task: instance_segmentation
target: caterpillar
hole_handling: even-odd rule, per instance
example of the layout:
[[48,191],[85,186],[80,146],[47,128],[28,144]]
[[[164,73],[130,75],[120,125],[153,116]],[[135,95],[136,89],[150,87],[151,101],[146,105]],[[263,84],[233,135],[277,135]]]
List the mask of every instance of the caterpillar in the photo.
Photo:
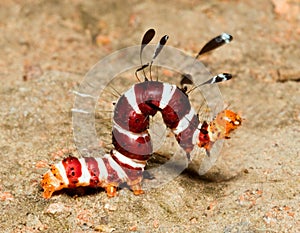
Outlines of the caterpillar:
[[[140,52],[141,67],[135,71],[136,78],[140,81],[137,73],[143,71],[145,80],[135,84],[120,97],[115,105],[113,117],[112,139],[112,143],[114,147],[109,153],[100,158],[88,157],[78,158],[71,156],[54,165],[43,175],[41,183],[44,198],[50,198],[54,192],[66,188],[75,188],[80,186],[101,187],[105,189],[108,197],[113,197],[117,195],[117,189],[121,183],[126,183],[136,196],[144,193],[142,188],[143,172],[147,163],[153,152],[153,147],[150,135],[148,131],[150,122],[149,118],[160,112],[165,124],[173,133],[179,145],[184,151],[188,159],[195,146],[205,149],[208,156],[213,145],[217,140],[230,138],[230,133],[241,125],[242,119],[238,114],[230,110],[226,109],[217,114],[215,118],[209,122],[204,121],[201,123],[198,116],[190,103],[186,87],[178,87],[175,85],[152,80],[151,71],[152,64],[168,40],[168,36],[162,37],[155,50],[151,62],[146,64],[142,63],[141,55],[144,48],[152,39],[155,33],[154,29],[149,29],[144,35],[142,40]],[[210,40],[200,51],[195,58],[196,59],[201,55],[219,47],[224,44],[230,42],[232,37],[224,32],[223,34]],[[226,73],[222,73],[201,84],[202,86],[229,80],[232,76]],[[183,77],[181,84],[192,82],[186,73]],[[146,77],[144,69],[149,66],[150,68],[150,79]]]

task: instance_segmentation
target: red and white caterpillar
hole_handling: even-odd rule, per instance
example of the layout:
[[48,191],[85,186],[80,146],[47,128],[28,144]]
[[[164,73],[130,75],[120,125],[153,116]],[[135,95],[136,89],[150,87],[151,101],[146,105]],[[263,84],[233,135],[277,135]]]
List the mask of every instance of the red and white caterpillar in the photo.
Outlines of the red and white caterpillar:
[[[220,139],[229,138],[230,132],[237,128],[241,123],[241,117],[237,114],[229,110],[222,110],[209,124],[205,121],[200,123],[198,116],[192,107],[189,100],[185,89],[178,88],[176,85],[149,80],[145,76],[145,81],[134,85],[119,98],[115,106],[113,120],[112,141],[114,148],[111,152],[100,158],[86,157],[79,159],[75,157],[69,157],[54,165],[52,165],[50,170],[44,174],[41,183],[44,190],[43,197],[50,198],[54,192],[66,188],[73,188],[81,186],[98,187],[105,188],[108,196],[112,197],[116,195],[118,186],[125,181],[135,194],[138,195],[143,193],[141,185],[144,169],[153,152],[152,142],[148,131],[149,125],[149,118],[159,112],[162,114],[163,120],[167,127],[171,129],[180,147],[185,151],[188,159],[195,146],[204,147],[208,154],[214,142]],[[196,58],[202,54],[212,50],[231,40],[231,36],[227,34],[223,34],[209,41],[199,53]],[[230,74],[223,73],[214,77],[202,84],[210,84],[225,81],[231,78]],[[154,36],[154,30],[150,29],[145,34],[142,41],[141,52]],[[154,54],[153,59],[157,56],[169,37],[164,36],[160,41]],[[143,69],[149,65],[143,65],[138,71]]]

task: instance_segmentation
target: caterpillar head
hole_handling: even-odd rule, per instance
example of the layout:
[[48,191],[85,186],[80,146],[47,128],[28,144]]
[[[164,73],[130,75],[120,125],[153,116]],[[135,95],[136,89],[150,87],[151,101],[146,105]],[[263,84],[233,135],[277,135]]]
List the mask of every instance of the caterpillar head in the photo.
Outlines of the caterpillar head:
[[236,113],[230,110],[224,110],[217,114],[217,115],[214,120],[210,123],[208,132],[209,131],[211,133],[211,137],[210,137],[212,141],[215,141],[219,139],[228,139],[231,132],[236,129],[240,126],[242,122],[242,118]]
[[204,148],[209,156],[210,152],[210,151],[214,143],[215,142],[220,139],[229,139],[230,137],[230,133],[241,125],[242,120],[240,116],[236,113],[230,110],[224,110],[217,114],[217,115],[213,121],[211,121],[208,125],[208,123],[204,121],[201,125],[201,126],[198,138],[198,146]]

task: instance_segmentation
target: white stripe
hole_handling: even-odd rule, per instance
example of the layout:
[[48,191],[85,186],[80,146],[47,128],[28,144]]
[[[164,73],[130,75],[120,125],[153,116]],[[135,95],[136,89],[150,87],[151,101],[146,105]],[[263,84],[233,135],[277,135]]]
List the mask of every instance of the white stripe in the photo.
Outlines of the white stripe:
[[201,127],[201,122],[198,127],[195,131],[193,135],[192,141],[193,145],[194,145],[198,144],[199,140],[199,138],[200,130],[199,130]]
[[[217,138],[217,134],[214,134],[212,132],[210,128],[211,128],[209,124],[207,130],[208,131],[208,135],[211,142],[215,142]],[[216,138],[212,136],[216,135],[214,136],[216,136]]]
[[136,140],[140,137],[144,137],[149,136],[148,132],[146,131],[142,133],[134,133],[125,129],[124,129],[116,123],[114,121],[113,123],[113,129],[115,129],[119,132],[126,135],[132,139]]
[[106,181],[108,176],[107,168],[106,167],[104,163],[102,158],[95,158],[96,162],[97,162],[100,175],[99,176],[99,180],[102,181]]
[[116,161],[114,161],[112,157],[110,156],[112,155],[106,154],[105,153],[104,158],[107,158],[110,165],[117,173],[119,178],[123,181],[126,181],[128,179],[127,175],[124,171]]
[[[118,152],[119,151],[113,150],[113,153],[114,155],[121,163],[126,164],[134,168],[142,168],[142,170],[145,166],[145,164],[144,163],[134,162],[138,160],[134,160],[127,157]],[[143,162],[142,160],[141,162]]]
[[66,184],[64,185],[68,185],[69,183],[69,181],[67,177],[65,168],[62,163],[62,161],[54,165],[56,166],[58,170],[60,175],[61,175],[62,178],[64,183]]
[[172,130],[175,135],[177,135],[186,129],[189,125],[191,121],[195,114],[195,113],[192,107],[189,112],[189,113],[186,114],[179,122],[176,128]]
[[135,86],[134,84],[128,91],[124,93],[124,95],[127,99],[127,100],[130,105],[134,110],[136,113],[141,114],[141,112],[136,101],[136,97],[134,88]]
[[177,88],[176,85],[171,85],[167,83],[163,83],[163,89],[162,96],[159,107],[162,109],[164,109],[166,107],[173,96],[173,95]]
[[89,170],[88,172],[88,167],[84,159],[82,157],[80,160],[79,158],[80,165],[81,163],[81,168],[82,174],[78,179],[78,181],[82,184],[87,184],[87,186],[90,182],[90,180],[91,176]]

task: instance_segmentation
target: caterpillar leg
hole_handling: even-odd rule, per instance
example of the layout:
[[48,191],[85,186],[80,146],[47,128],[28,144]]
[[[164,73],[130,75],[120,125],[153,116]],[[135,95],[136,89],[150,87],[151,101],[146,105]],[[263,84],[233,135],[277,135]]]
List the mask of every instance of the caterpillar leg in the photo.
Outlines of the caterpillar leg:
[[140,183],[136,183],[138,184],[132,185],[130,187],[132,190],[134,194],[135,195],[139,195],[144,194],[144,191],[143,191]]
[[105,188],[106,192],[108,197],[113,197],[117,196],[117,186],[113,184],[108,184]]

